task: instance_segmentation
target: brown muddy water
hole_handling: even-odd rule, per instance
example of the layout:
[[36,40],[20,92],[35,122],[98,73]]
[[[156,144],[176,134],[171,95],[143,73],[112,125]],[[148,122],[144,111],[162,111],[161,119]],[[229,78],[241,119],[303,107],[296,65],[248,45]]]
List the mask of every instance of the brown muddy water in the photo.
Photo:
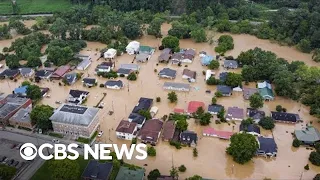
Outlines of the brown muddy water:
[[[141,166],[148,164],[145,168],[147,172],[158,167],[162,174],[168,174],[172,165],[179,166],[183,164],[187,167],[187,171],[179,174],[181,179],[198,174],[205,178],[226,179],[262,179],[266,177],[274,179],[312,179],[320,169],[307,162],[310,151],[303,147],[296,149],[291,148],[292,134],[295,128],[300,128],[307,122],[312,121],[315,126],[320,127],[315,118],[308,114],[309,108],[294,101],[282,98],[277,96],[275,101],[265,103],[263,109],[269,114],[279,103],[290,112],[299,113],[305,123],[295,125],[277,124],[273,132],[267,131],[262,131],[263,135],[275,138],[278,145],[278,155],[276,159],[255,158],[245,165],[240,165],[234,162],[230,156],[226,155],[225,150],[230,141],[207,137],[202,137],[202,127],[196,124],[192,119],[188,120],[190,130],[196,131],[199,137],[198,150],[198,157],[194,158],[192,152],[192,148],[185,148],[177,150],[166,142],[161,141],[156,145],[157,156],[142,161],[132,160],[127,162]],[[154,102],[154,106],[158,107],[159,111],[156,117],[160,119],[163,115],[171,113],[175,107],[186,109],[189,101],[195,100],[205,102],[207,108],[217,87],[206,85],[201,71],[208,69],[200,65],[200,59],[198,54],[193,63],[188,65],[187,69],[197,71],[197,82],[191,84],[192,89],[189,93],[178,92],[178,102],[174,104],[169,103],[167,99],[167,92],[162,89],[163,82],[170,80],[159,79],[153,69],[160,70],[166,66],[177,70],[177,78],[171,81],[189,83],[182,79],[182,72],[185,64],[180,67],[173,65],[157,64],[157,58],[161,52],[157,50],[148,63],[140,64],[141,68],[137,81],[129,82],[124,78],[119,78],[125,83],[125,88],[121,90],[111,90],[99,87],[87,88],[83,87],[81,81],[71,86],[59,86],[57,81],[50,82],[42,81],[38,86],[51,88],[50,98],[44,98],[40,103],[58,107],[55,101],[60,101],[64,102],[70,89],[88,90],[90,94],[86,106],[95,106],[102,97],[104,92],[108,94],[103,101],[106,105],[100,112],[101,129],[105,134],[99,139],[101,142],[123,144],[132,142],[116,139],[115,130],[120,120],[127,118],[140,97],[156,98],[161,97],[161,103]],[[246,35],[233,35],[235,43],[235,49],[227,53],[236,56],[241,52],[256,47],[273,51],[281,57],[291,60],[299,59],[309,65],[314,65],[308,54],[301,53],[292,48],[284,47]],[[107,79],[96,77],[93,70],[103,59],[97,60],[99,53],[95,50],[105,48],[105,44],[94,42],[88,42],[88,47],[80,53],[92,55],[93,64],[84,72],[84,77],[90,76],[98,78],[98,84],[105,83]],[[244,101],[241,93],[235,93],[230,97],[219,98],[218,103],[226,107],[236,106],[246,109],[249,105],[248,101]],[[204,43],[195,43],[191,40],[181,40],[179,45],[183,48],[194,48],[198,52],[203,50],[214,56],[214,46]],[[13,89],[19,86],[24,79],[20,78],[17,83],[7,79],[0,81],[0,92],[11,93]],[[141,44],[156,47],[160,46],[161,40],[150,36],[145,36],[138,40]],[[232,131],[238,132],[240,123],[216,125],[213,121],[210,126],[218,129]],[[126,54],[115,58],[116,68],[123,63],[132,63],[133,57]],[[0,41],[0,46],[8,46],[13,40]],[[165,24],[162,29],[164,35],[171,25]],[[310,164],[310,171],[305,171],[303,167],[308,163]],[[216,72],[216,78],[220,72],[226,71],[221,67]],[[205,90],[211,90],[212,94],[206,94]],[[108,115],[108,111],[114,111],[113,115]],[[231,72],[241,72],[240,68]],[[256,85],[250,83],[251,87]]]

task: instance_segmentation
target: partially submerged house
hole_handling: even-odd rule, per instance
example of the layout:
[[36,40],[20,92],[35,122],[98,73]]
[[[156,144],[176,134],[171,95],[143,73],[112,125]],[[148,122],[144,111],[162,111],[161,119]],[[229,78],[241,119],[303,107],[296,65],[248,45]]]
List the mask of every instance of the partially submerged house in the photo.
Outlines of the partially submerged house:
[[292,123],[296,123],[302,121],[300,118],[299,114],[290,113],[284,112],[273,112],[272,110],[271,115],[272,119],[273,119],[277,122]]
[[84,78],[82,81],[84,86],[88,87],[92,87],[97,85],[97,80],[94,78]]
[[315,144],[320,142],[320,132],[315,127],[307,125],[306,127],[301,129],[302,130],[296,130],[294,131],[295,137],[305,145],[309,145],[314,146]]
[[200,61],[201,59],[201,64],[204,66],[208,66],[211,62],[212,61],[214,60],[214,57],[209,55],[206,55],[202,57],[201,57]]
[[171,58],[172,62],[172,64],[187,63],[192,63],[194,58],[196,54],[195,50],[193,49],[182,49],[180,52],[176,53],[173,54]]
[[139,50],[139,54],[146,54],[151,55],[155,52],[155,48],[148,46],[146,46],[140,45]]
[[49,80],[53,72],[53,71],[45,69],[41,69],[43,70],[39,70],[35,72],[35,78],[36,82],[39,81],[41,80],[39,79],[45,79]]
[[132,111],[132,113],[139,113],[140,109],[141,110],[149,111],[153,103],[153,99],[149,98],[147,98],[141,97],[139,100],[138,104],[136,105]]
[[188,105],[187,113],[190,114],[195,113],[198,109],[199,108],[203,108],[201,109],[205,110],[205,104],[203,102],[197,101],[190,101]]
[[179,83],[171,82],[165,82],[163,86],[163,89],[170,90],[179,91],[183,91],[187,92],[190,91],[190,84]]
[[173,51],[169,48],[165,48],[161,53],[159,57],[158,56],[158,61],[161,63],[168,63],[171,58],[172,52]]
[[114,68],[115,64],[113,62],[109,61],[110,62],[103,62],[96,67],[95,70],[96,73],[100,73],[109,72]]
[[224,68],[231,69],[237,69],[238,67],[238,62],[234,60],[224,60],[224,66],[223,64]]
[[258,93],[259,93],[259,90],[256,88],[243,88],[243,97],[245,100],[249,100],[249,99],[253,94]]
[[132,122],[136,123],[138,129],[141,129],[144,124],[146,120],[146,118],[138,113],[131,113],[128,118],[129,123],[130,122]]
[[244,119],[244,110],[242,108],[236,107],[229,107],[227,110],[226,120],[240,120],[240,121]]
[[20,71],[21,76],[25,78],[29,78],[33,76],[35,72],[34,71],[32,68],[21,68],[19,69]]
[[109,80],[105,83],[105,87],[109,89],[116,89],[118,90],[123,88],[124,87],[124,83],[120,80]]
[[134,70],[121,68],[117,70],[117,75],[119,76],[124,75],[126,77],[131,73],[135,71],[132,71]]
[[253,119],[255,122],[256,123],[258,123],[260,120],[261,119],[264,117],[265,117],[265,113],[266,112],[255,109],[251,108],[247,108],[247,115],[248,117]]
[[71,85],[75,83],[78,79],[77,80],[78,76],[77,78],[77,73],[68,73],[70,74],[66,74],[63,79],[65,80],[63,81],[67,83],[65,84]]
[[75,90],[71,89],[69,92],[69,95],[67,100],[69,104],[70,103],[73,104],[78,105],[82,104],[87,98],[87,97],[89,94],[89,92],[87,91]]
[[150,59],[151,55],[144,53],[138,53],[140,54],[136,54],[135,58],[136,62],[138,62],[142,63],[146,62]]
[[134,122],[127,121],[125,120],[121,120],[119,124],[116,129],[116,134],[117,138],[128,140],[133,140],[131,139],[136,138],[137,132],[137,124]]
[[13,79],[19,76],[20,72],[18,69],[6,69],[0,73],[0,79],[7,79],[5,78]]
[[203,136],[216,137],[221,138],[219,139],[224,139],[229,140],[234,133],[233,132],[225,131],[217,130],[213,128],[209,127],[208,127],[204,129],[203,132]]
[[224,107],[222,105],[216,104],[212,104],[214,105],[209,105],[208,108],[208,112],[213,115],[217,115]]
[[258,86],[258,89],[266,88],[266,87],[270,89],[272,89],[272,87],[270,83],[266,81],[262,82],[259,82],[257,86]]
[[223,96],[231,96],[232,94],[232,90],[230,86],[222,85],[217,85],[217,91],[222,93]]
[[225,82],[227,78],[228,74],[228,72],[221,72],[219,75],[219,79],[220,81]]
[[140,44],[140,43],[136,41],[132,41],[127,45],[126,50],[126,51],[129,55],[133,55],[139,52]]
[[271,84],[266,81],[265,81],[261,83],[258,83],[259,94],[265,99],[263,100],[269,100],[267,101],[274,100],[274,95],[273,93]]
[[166,121],[163,127],[163,131],[162,136],[161,135],[163,141],[171,141],[173,138],[175,131],[176,126],[174,121],[170,120],[171,121]]
[[104,51],[104,58],[107,59],[114,59],[115,55],[116,57],[117,51],[118,50],[112,48],[108,49],[105,53]]
[[21,86],[19,87],[14,89],[13,94],[15,94],[19,96],[20,97],[27,97],[27,90],[28,86]]
[[207,81],[210,77],[214,77],[215,76],[215,72],[211,70],[207,70],[206,72],[206,76],[205,81]]
[[67,72],[69,72],[71,67],[68,65],[64,65],[66,66],[61,66],[56,69],[52,74],[50,78],[53,79],[62,79]]
[[192,71],[188,69],[184,69],[183,71],[183,75],[182,77],[183,79],[187,79],[189,82],[195,82],[196,80],[196,75],[197,75],[196,71]]
[[122,166],[121,166],[119,170],[115,179],[116,180],[143,180],[145,175],[145,169],[143,168],[135,168],[133,169],[128,167]]
[[90,56],[88,55],[77,54],[76,56],[75,54],[75,57],[81,59],[82,61],[78,64],[77,69],[78,70],[83,71],[85,70],[91,65],[92,61]]
[[100,162],[97,160],[90,160],[82,174],[81,179],[86,180],[106,180],[110,178],[112,171],[113,167],[113,163],[111,162],[103,162],[105,163]]
[[133,71],[139,71],[140,70],[140,66],[136,64],[121,64],[119,68],[128,69],[129,69]]
[[165,68],[161,70],[158,74],[159,77],[162,78],[175,79],[176,77],[176,70],[174,70],[169,68]]
[[258,148],[257,153],[258,156],[272,157],[276,157],[277,155],[277,144],[276,144],[274,139],[272,138],[258,137],[259,150]]
[[183,144],[188,145],[192,147],[196,147],[198,139],[197,135],[198,134],[192,131],[187,130],[180,133],[180,142]]
[[152,119],[145,122],[145,123],[139,132],[138,139],[142,140],[143,143],[149,143],[153,145],[156,145],[159,139],[163,125],[163,122],[157,119]]
[[256,136],[261,136],[260,131],[260,127],[258,125],[254,124],[244,125],[246,124],[241,124],[239,128],[239,132],[242,133],[246,133]]

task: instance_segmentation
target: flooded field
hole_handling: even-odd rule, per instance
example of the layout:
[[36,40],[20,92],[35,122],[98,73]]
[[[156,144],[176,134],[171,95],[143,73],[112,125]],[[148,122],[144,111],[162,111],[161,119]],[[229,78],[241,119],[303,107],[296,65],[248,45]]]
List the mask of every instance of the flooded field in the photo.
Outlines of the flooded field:
[[[181,179],[198,174],[205,178],[226,179],[262,179],[266,177],[274,179],[311,179],[320,169],[310,164],[310,171],[306,171],[302,168],[307,164],[310,151],[302,147],[298,149],[291,149],[292,133],[295,128],[301,128],[302,124],[293,125],[277,124],[273,132],[267,131],[261,131],[264,136],[274,136],[278,147],[278,158],[271,160],[263,158],[255,158],[250,162],[244,165],[236,164],[224,151],[230,142],[208,137],[202,137],[202,127],[190,119],[188,129],[196,131],[199,137],[197,148],[199,153],[198,157],[193,157],[191,148],[185,148],[178,150],[164,142],[160,141],[156,147],[158,155],[143,161],[133,160],[128,162],[141,166],[148,164],[145,168],[147,172],[158,167],[162,174],[168,174],[172,164],[179,166],[183,164],[187,167],[187,171],[179,174]],[[162,89],[163,83],[171,80],[159,79],[154,71],[155,68],[159,72],[162,68],[167,67],[177,70],[177,76],[174,82],[189,83],[181,78],[185,63],[180,67],[170,64],[157,64],[157,58],[161,52],[157,49],[148,63],[140,64],[141,68],[137,81],[131,82],[124,78],[119,78],[125,83],[125,88],[121,90],[111,90],[99,87],[85,88],[80,81],[71,86],[59,86],[57,81],[50,82],[42,81],[38,86],[51,88],[50,98],[45,98],[40,102],[55,107],[59,107],[54,101],[60,101],[64,102],[70,89],[85,90],[91,92],[85,106],[95,106],[99,101],[105,92],[107,95],[103,101],[106,105],[100,112],[101,129],[105,133],[99,140],[103,142],[120,144],[125,143],[130,144],[131,142],[116,139],[115,130],[118,124],[122,119],[126,119],[138,101],[140,97],[155,98],[160,96],[162,101],[158,103],[154,101],[153,105],[159,107],[159,112],[155,117],[159,118],[173,111],[175,107],[186,109],[190,100],[203,101],[208,106],[216,90],[216,86],[206,86],[202,72],[208,68],[201,66],[198,54],[192,64],[187,64],[189,69],[197,72],[197,81],[191,84],[192,90],[187,93],[178,92],[178,103],[170,104],[166,97],[168,92]],[[299,59],[309,65],[314,65],[308,54],[301,53],[292,48],[282,47],[264,40],[259,40],[254,37],[246,35],[233,35],[235,43],[235,49],[229,52],[230,55],[236,56],[241,52],[256,47],[260,47],[266,50],[270,50],[289,61]],[[263,109],[268,115],[279,103],[290,112],[299,113],[305,123],[312,121],[319,129],[314,117],[310,116],[308,107],[294,101],[282,98],[277,96],[275,101],[265,103]],[[94,42],[88,42],[88,46],[81,53],[91,55],[93,62],[89,68],[84,73],[84,77],[93,76],[98,79],[98,84],[105,83],[107,79],[96,77],[93,69],[104,60],[97,57],[101,54],[95,50],[104,48],[108,45]],[[245,109],[249,106],[249,102],[243,100],[242,93],[235,92],[231,97],[219,98],[217,103],[226,107],[237,106]],[[214,47],[206,43],[195,43],[191,40],[180,40],[180,48],[194,48],[198,52],[203,50],[215,56]],[[7,79],[0,81],[0,92],[11,93],[13,89],[19,86],[24,79],[20,78],[17,83]],[[157,48],[162,41],[151,36],[145,36],[138,40],[141,44]],[[232,131],[238,132],[239,128],[239,122],[235,124],[222,124],[216,125],[213,120],[210,126],[218,129]],[[115,58],[116,68],[123,63],[132,63],[133,57],[126,54]],[[12,40],[0,41],[0,47],[10,45]],[[170,26],[165,24],[162,30],[165,35]],[[216,72],[216,78],[220,72],[227,71],[221,67]],[[109,110],[114,111],[113,115],[108,115]],[[211,94],[206,94],[205,90],[211,90]],[[232,72],[241,72],[239,69]],[[248,86],[255,86],[254,83]]]

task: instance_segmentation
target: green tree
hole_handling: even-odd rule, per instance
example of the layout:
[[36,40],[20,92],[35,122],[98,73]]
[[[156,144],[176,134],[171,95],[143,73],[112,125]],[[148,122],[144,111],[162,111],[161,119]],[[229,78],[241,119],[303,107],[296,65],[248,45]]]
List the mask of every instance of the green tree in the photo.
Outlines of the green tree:
[[233,73],[229,72],[226,79],[225,84],[229,86],[234,87],[241,86],[242,82],[242,75],[240,74]]
[[198,175],[194,175],[194,176],[188,178],[185,180],[202,180],[203,178],[202,177]]
[[260,119],[259,124],[261,127],[267,130],[270,130],[274,128],[275,127],[274,120],[270,117],[264,117]]
[[277,113],[278,112],[282,112],[282,108],[283,109],[281,105],[277,105],[276,108]]
[[152,146],[148,146],[147,151],[148,156],[156,156],[156,149]]
[[310,41],[306,39],[302,39],[298,44],[297,46],[299,50],[305,53],[310,53],[312,49],[311,44],[311,42]]
[[312,179],[315,180],[320,180],[320,174],[318,174]]
[[206,82],[207,85],[217,85],[221,84],[221,81],[218,79],[214,79],[216,78],[212,76],[212,77],[209,78]]
[[49,162],[49,166],[51,174],[51,178],[53,179],[60,180],[68,179],[71,180],[75,180],[79,179],[80,175],[81,175],[79,163],[78,165],[77,161],[73,161],[68,159],[63,159],[65,160],[52,160]]
[[32,99],[33,100],[38,100],[42,98],[42,94],[39,86],[35,85],[30,85],[27,87],[27,91],[26,93],[28,98]]
[[206,36],[205,30],[202,28],[198,28],[193,30],[192,30],[190,34],[191,34],[191,38],[196,42],[198,43],[201,42],[206,42],[207,39]]
[[292,146],[298,148],[296,147],[301,147],[299,146],[303,143],[302,142],[295,138],[292,143]]
[[185,172],[187,169],[184,165],[180,165],[182,166],[179,166],[178,170],[181,172]]
[[318,49],[316,49],[313,54],[312,57],[312,59],[316,62],[320,62],[320,48]]
[[251,160],[255,154],[259,146],[254,136],[250,134],[244,133],[240,133],[232,136],[230,140],[231,142],[228,148],[227,149],[227,153],[232,156],[234,161],[238,163],[243,164]]
[[148,120],[152,118],[151,113],[147,110],[145,110],[141,109],[141,111],[140,109],[138,113],[143,116]]
[[232,36],[228,35],[223,35],[219,37],[218,41],[218,45],[215,49],[215,51],[223,55],[226,51],[231,50],[234,48],[233,40]]
[[211,119],[212,115],[209,113],[207,112],[203,114],[200,118],[200,125],[205,126],[210,124],[211,123]]
[[170,171],[170,175],[173,179],[177,180],[179,177],[179,172],[177,168],[173,166],[172,167]]
[[44,131],[51,129],[52,129],[52,124],[50,120],[48,119],[52,116],[53,112],[54,109],[51,107],[47,105],[39,105],[32,109],[32,110],[30,114],[30,119],[31,117],[32,124],[36,124],[37,128],[41,129]]
[[179,51],[179,39],[176,37],[172,36],[168,36],[164,38],[163,38],[162,42],[162,46],[164,46],[166,48],[170,48],[174,51],[176,52]]
[[155,170],[150,171],[147,177],[148,180],[157,180],[157,178],[161,176],[161,174],[159,170],[157,169],[153,169]]
[[0,164],[0,178],[4,180],[11,180],[14,176],[16,173],[16,168],[12,167],[2,164]]
[[6,64],[10,69],[14,69],[20,67],[19,59],[16,55],[12,54],[9,54],[6,58]]
[[216,91],[215,93],[215,97],[217,97],[218,98],[223,96],[221,92],[220,91]]
[[181,131],[183,131],[187,130],[188,126],[188,123],[186,119],[180,119],[176,121],[176,128]]
[[314,151],[310,153],[309,160],[313,165],[320,166],[320,153],[315,151]]
[[23,81],[21,84],[21,86],[30,86],[32,84],[28,81]]
[[250,107],[254,108],[255,109],[262,108],[264,103],[264,99],[263,98],[259,93],[254,93],[256,94],[251,95],[249,99],[250,103]]
[[153,35],[157,38],[161,38],[162,37],[161,32],[161,26],[163,22],[163,19],[162,19],[158,17],[157,17],[153,19],[150,24],[147,30],[147,32],[149,35]]
[[198,153],[197,148],[193,148],[193,156],[196,157],[198,156]]
[[136,81],[137,79],[137,75],[133,72],[131,73],[127,76],[128,81],[129,80],[132,81]]
[[135,39],[141,36],[142,36],[141,25],[137,19],[133,18],[126,18],[121,25],[121,28],[125,36],[130,39]]
[[177,94],[173,91],[169,93],[168,94],[168,100],[172,103],[179,101],[178,100]]
[[223,106],[222,109],[218,112],[217,116],[219,119],[224,118],[225,114],[225,110]]
[[212,97],[211,104],[214,105],[218,102],[217,101],[216,97]]
[[57,18],[55,22],[50,26],[49,30],[52,35],[58,38],[64,39],[65,41],[66,37],[66,33],[68,28],[68,26],[65,20],[61,18]]
[[29,67],[37,67],[42,66],[42,63],[39,57],[34,56],[30,56],[27,58],[27,62],[26,66]]
[[220,65],[221,64],[217,61],[219,60],[213,60],[213,62],[212,60],[208,66],[209,69],[218,69]]

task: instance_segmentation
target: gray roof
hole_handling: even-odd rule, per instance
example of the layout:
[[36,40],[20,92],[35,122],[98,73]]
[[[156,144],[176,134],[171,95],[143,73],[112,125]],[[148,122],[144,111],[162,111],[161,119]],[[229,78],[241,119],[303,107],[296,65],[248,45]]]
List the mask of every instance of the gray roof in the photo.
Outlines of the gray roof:
[[133,71],[131,69],[127,69],[121,68],[119,69],[118,69],[117,73],[120,74],[125,74],[123,75],[129,74]]
[[217,91],[221,92],[223,94],[230,94],[232,91],[231,87],[224,85],[218,85],[217,87]]
[[242,108],[234,107],[229,107],[227,111],[227,117],[232,118],[232,117],[235,118],[243,119],[244,115],[244,111],[243,113],[244,110]]
[[120,80],[117,81],[113,80],[108,80],[105,84],[105,86],[114,86],[123,87],[123,82]]
[[6,99],[6,101],[4,105],[0,104],[0,118],[4,118],[14,111],[21,107],[23,105],[30,99],[26,98],[22,98],[15,96],[17,95],[11,95],[13,96],[8,95]]
[[60,123],[77,125],[86,126],[88,126],[92,121],[98,113],[99,109],[97,108],[83,106],[77,105],[66,104],[62,104],[54,113],[50,118],[51,121]]
[[163,86],[165,88],[171,87],[174,88],[180,88],[189,89],[190,91],[190,84],[179,83],[171,82],[165,82]]
[[83,172],[81,180],[82,179],[106,180],[110,177],[112,170],[113,166],[112,162],[110,162],[100,163],[99,161],[95,160],[90,160],[86,168]]
[[305,142],[315,142],[320,141],[320,135],[319,131],[315,128],[311,126],[307,127],[301,130],[295,130],[295,136],[296,136],[298,140]]
[[86,68],[90,63],[91,65],[91,60],[89,59],[85,59],[80,63],[78,64],[77,68],[81,68],[82,69]]
[[75,73],[69,73],[71,74],[66,74],[64,77],[65,80],[70,84],[72,84],[75,80],[77,78],[77,74]]
[[238,62],[234,60],[224,60],[224,67],[229,68],[238,68]]
[[224,107],[222,105],[216,104],[214,105],[210,105],[208,106],[208,110],[209,112],[213,112],[217,113],[221,111],[220,110]]
[[20,73],[23,75],[27,75],[31,73],[32,71],[32,69],[30,68],[20,68]]
[[159,76],[167,76],[175,78],[176,76],[176,70],[174,70],[169,68],[165,68],[163,69],[159,72]]
[[15,121],[22,122],[27,122],[27,123],[31,122],[31,119],[29,113],[31,112],[31,108],[28,108],[26,109],[23,108],[21,109],[15,113],[13,117],[11,119]]
[[143,62],[148,60],[149,56],[149,54],[142,53],[138,53],[140,54],[137,54],[135,58],[136,58],[136,62],[137,61]]
[[140,68],[140,66],[136,64],[122,64],[121,63],[120,68],[126,69],[130,69],[134,71],[138,71]]

